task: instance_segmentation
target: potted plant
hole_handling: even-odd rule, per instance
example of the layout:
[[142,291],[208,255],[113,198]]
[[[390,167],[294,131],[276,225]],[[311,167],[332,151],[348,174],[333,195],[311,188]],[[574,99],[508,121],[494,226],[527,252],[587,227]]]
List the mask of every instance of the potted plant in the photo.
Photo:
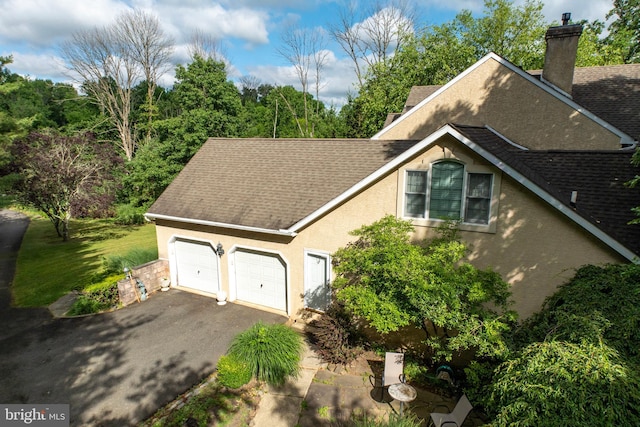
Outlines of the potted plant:
[[166,277],[162,277],[161,280],[161,291],[164,292],[168,291],[170,288],[170,278]]

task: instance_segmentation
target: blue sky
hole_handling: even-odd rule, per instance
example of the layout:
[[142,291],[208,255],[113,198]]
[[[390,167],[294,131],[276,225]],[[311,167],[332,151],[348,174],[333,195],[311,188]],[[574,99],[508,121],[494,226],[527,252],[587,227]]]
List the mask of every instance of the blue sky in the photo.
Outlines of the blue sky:
[[[69,81],[59,56],[58,46],[76,31],[111,24],[118,13],[133,7],[146,10],[157,16],[165,32],[174,38],[176,45],[173,63],[188,63],[188,45],[195,29],[217,39],[228,61],[230,78],[237,79],[244,75],[253,75],[265,83],[299,85],[291,67],[276,51],[280,42],[280,30],[288,23],[296,23],[303,28],[328,28],[332,23],[337,24],[338,11],[344,6],[344,0],[227,0],[213,1],[191,0],[0,0],[0,56],[14,55],[14,63],[9,66],[12,71],[22,75],[58,81]],[[325,68],[321,98],[325,103],[340,106],[345,100],[347,92],[354,91],[355,74],[348,59],[335,42],[327,44],[328,58]],[[483,0],[408,0],[416,8],[419,24],[439,24],[450,20],[463,9],[468,9],[477,14],[482,14]],[[572,12],[573,20],[603,20],[613,4],[613,0],[547,0],[543,12],[548,21],[559,20],[563,12]],[[170,73],[164,77],[163,86],[171,86],[174,76]],[[371,2],[360,0],[359,12],[371,7]],[[525,0],[515,0],[515,4],[522,4]]]

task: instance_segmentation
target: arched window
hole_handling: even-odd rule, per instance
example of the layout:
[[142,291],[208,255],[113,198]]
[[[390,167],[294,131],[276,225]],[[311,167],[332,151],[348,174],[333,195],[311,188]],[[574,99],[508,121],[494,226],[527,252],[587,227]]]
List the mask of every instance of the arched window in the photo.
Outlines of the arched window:
[[493,173],[467,173],[464,164],[450,160],[437,162],[431,165],[431,175],[425,170],[407,170],[405,175],[404,208],[404,216],[414,218],[427,218],[433,220],[460,220],[464,223],[484,225],[489,225],[493,182]]

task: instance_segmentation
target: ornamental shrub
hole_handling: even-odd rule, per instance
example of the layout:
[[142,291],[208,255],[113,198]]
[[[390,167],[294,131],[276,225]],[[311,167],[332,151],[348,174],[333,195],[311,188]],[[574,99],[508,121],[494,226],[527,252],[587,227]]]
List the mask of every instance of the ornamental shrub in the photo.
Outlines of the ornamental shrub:
[[626,365],[615,350],[605,345],[586,343],[580,344],[558,341],[532,343],[516,357],[502,364],[497,370],[492,384],[489,388],[490,395],[485,409],[495,418],[491,425],[496,427],[505,426],[608,426],[617,425],[640,426],[640,377],[633,366]]
[[251,370],[248,364],[238,359],[232,355],[224,355],[220,357],[217,366],[217,379],[220,384],[226,387],[236,389],[241,387],[246,384],[251,380],[252,374]]
[[282,324],[265,324],[259,322],[235,337],[229,349],[228,354],[245,363],[249,366],[252,376],[271,385],[282,385],[288,377],[294,377],[298,375],[302,351],[302,337],[292,329]]
[[363,351],[362,347],[358,345],[361,337],[353,323],[353,318],[344,308],[340,303],[333,302],[326,311],[317,319],[311,322],[312,329],[311,332],[314,342],[317,346],[319,355],[325,362],[345,365],[356,359]]

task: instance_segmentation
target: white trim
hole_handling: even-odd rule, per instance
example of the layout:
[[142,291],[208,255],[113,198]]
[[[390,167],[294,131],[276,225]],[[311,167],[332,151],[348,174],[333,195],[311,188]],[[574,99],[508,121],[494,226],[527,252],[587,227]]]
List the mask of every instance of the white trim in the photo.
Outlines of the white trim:
[[387,174],[396,169],[403,163],[418,153],[448,132],[445,126],[432,134],[422,141],[416,144],[382,167],[360,181],[338,196],[307,216],[291,226],[288,230],[293,233],[297,233],[302,228],[333,209],[337,206],[362,190]]
[[382,139],[383,135],[420,109],[424,105],[458,82],[490,59],[494,60],[512,71],[569,106],[614,134],[620,137],[620,145],[634,144],[633,138],[584,108],[562,93],[535,78],[530,74],[511,63],[493,52],[490,52],[482,58],[432,94],[423,100],[406,113],[401,115],[399,118],[373,136],[372,139]]
[[233,224],[211,221],[202,220],[178,217],[166,215],[156,214],[148,212],[144,215],[147,220],[159,219],[164,220],[187,223],[201,225],[247,231],[269,234],[272,234],[282,236],[295,237],[297,233],[287,230],[279,229],[281,230],[268,229],[256,227]]
[[630,261],[638,258],[635,254],[570,208],[551,195],[508,165],[467,138],[449,125],[447,125],[443,128],[448,128],[448,133],[489,162],[527,188],[566,216],[580,226],[600,240],[608,246]]
[[[302,250],[304,254],[303,269],[303,307],[308,309],[306,298],[306,292],[310,279],[308,275],[309,272],[307,264],[308,256],[314,256],[320,258],[324,258],[326,261],[326,270],[325,272],[329,288],[329,295],[331,301],[331,291],[329,283],[331,282],[332,275],[331,260],[331,253],[326,251],[307,249]],[[315,308],[311,308],[311,310],[319,310]]]
[[631,261],[638,258],[635,254],[591,223],[508,165],[461,134],[458,130],[447,124],[436,131],[387,164],[353,186],[343,193],[298,222],[288,229],[292,232],[297,232],[303,227],[315,220],[390,172],[400,167],[401,164],[428,147],[443,136],[447,134],[455,138],[460,142],[478,154],[498,169],[510,176],[540,197],[552,206],[621,255]]
[[[292,311],[291,284],[291,271],[290,264],[281,251],[266,249],[265,248],[246,245],[239,245],[235,244],[228,250],[228,272],[229,294],[229,301],[235,301],[237,298],[237,287],[235,267],[236,263],[236,253],[238,250],[243,251],[248,251],[266,254],[279,257],[284,264],[285,272],[286,287],[285,292],[286,292],[285,299],[286,313],[289,317]],[[281,311],[265,305],[264,307],[281,312]]]

